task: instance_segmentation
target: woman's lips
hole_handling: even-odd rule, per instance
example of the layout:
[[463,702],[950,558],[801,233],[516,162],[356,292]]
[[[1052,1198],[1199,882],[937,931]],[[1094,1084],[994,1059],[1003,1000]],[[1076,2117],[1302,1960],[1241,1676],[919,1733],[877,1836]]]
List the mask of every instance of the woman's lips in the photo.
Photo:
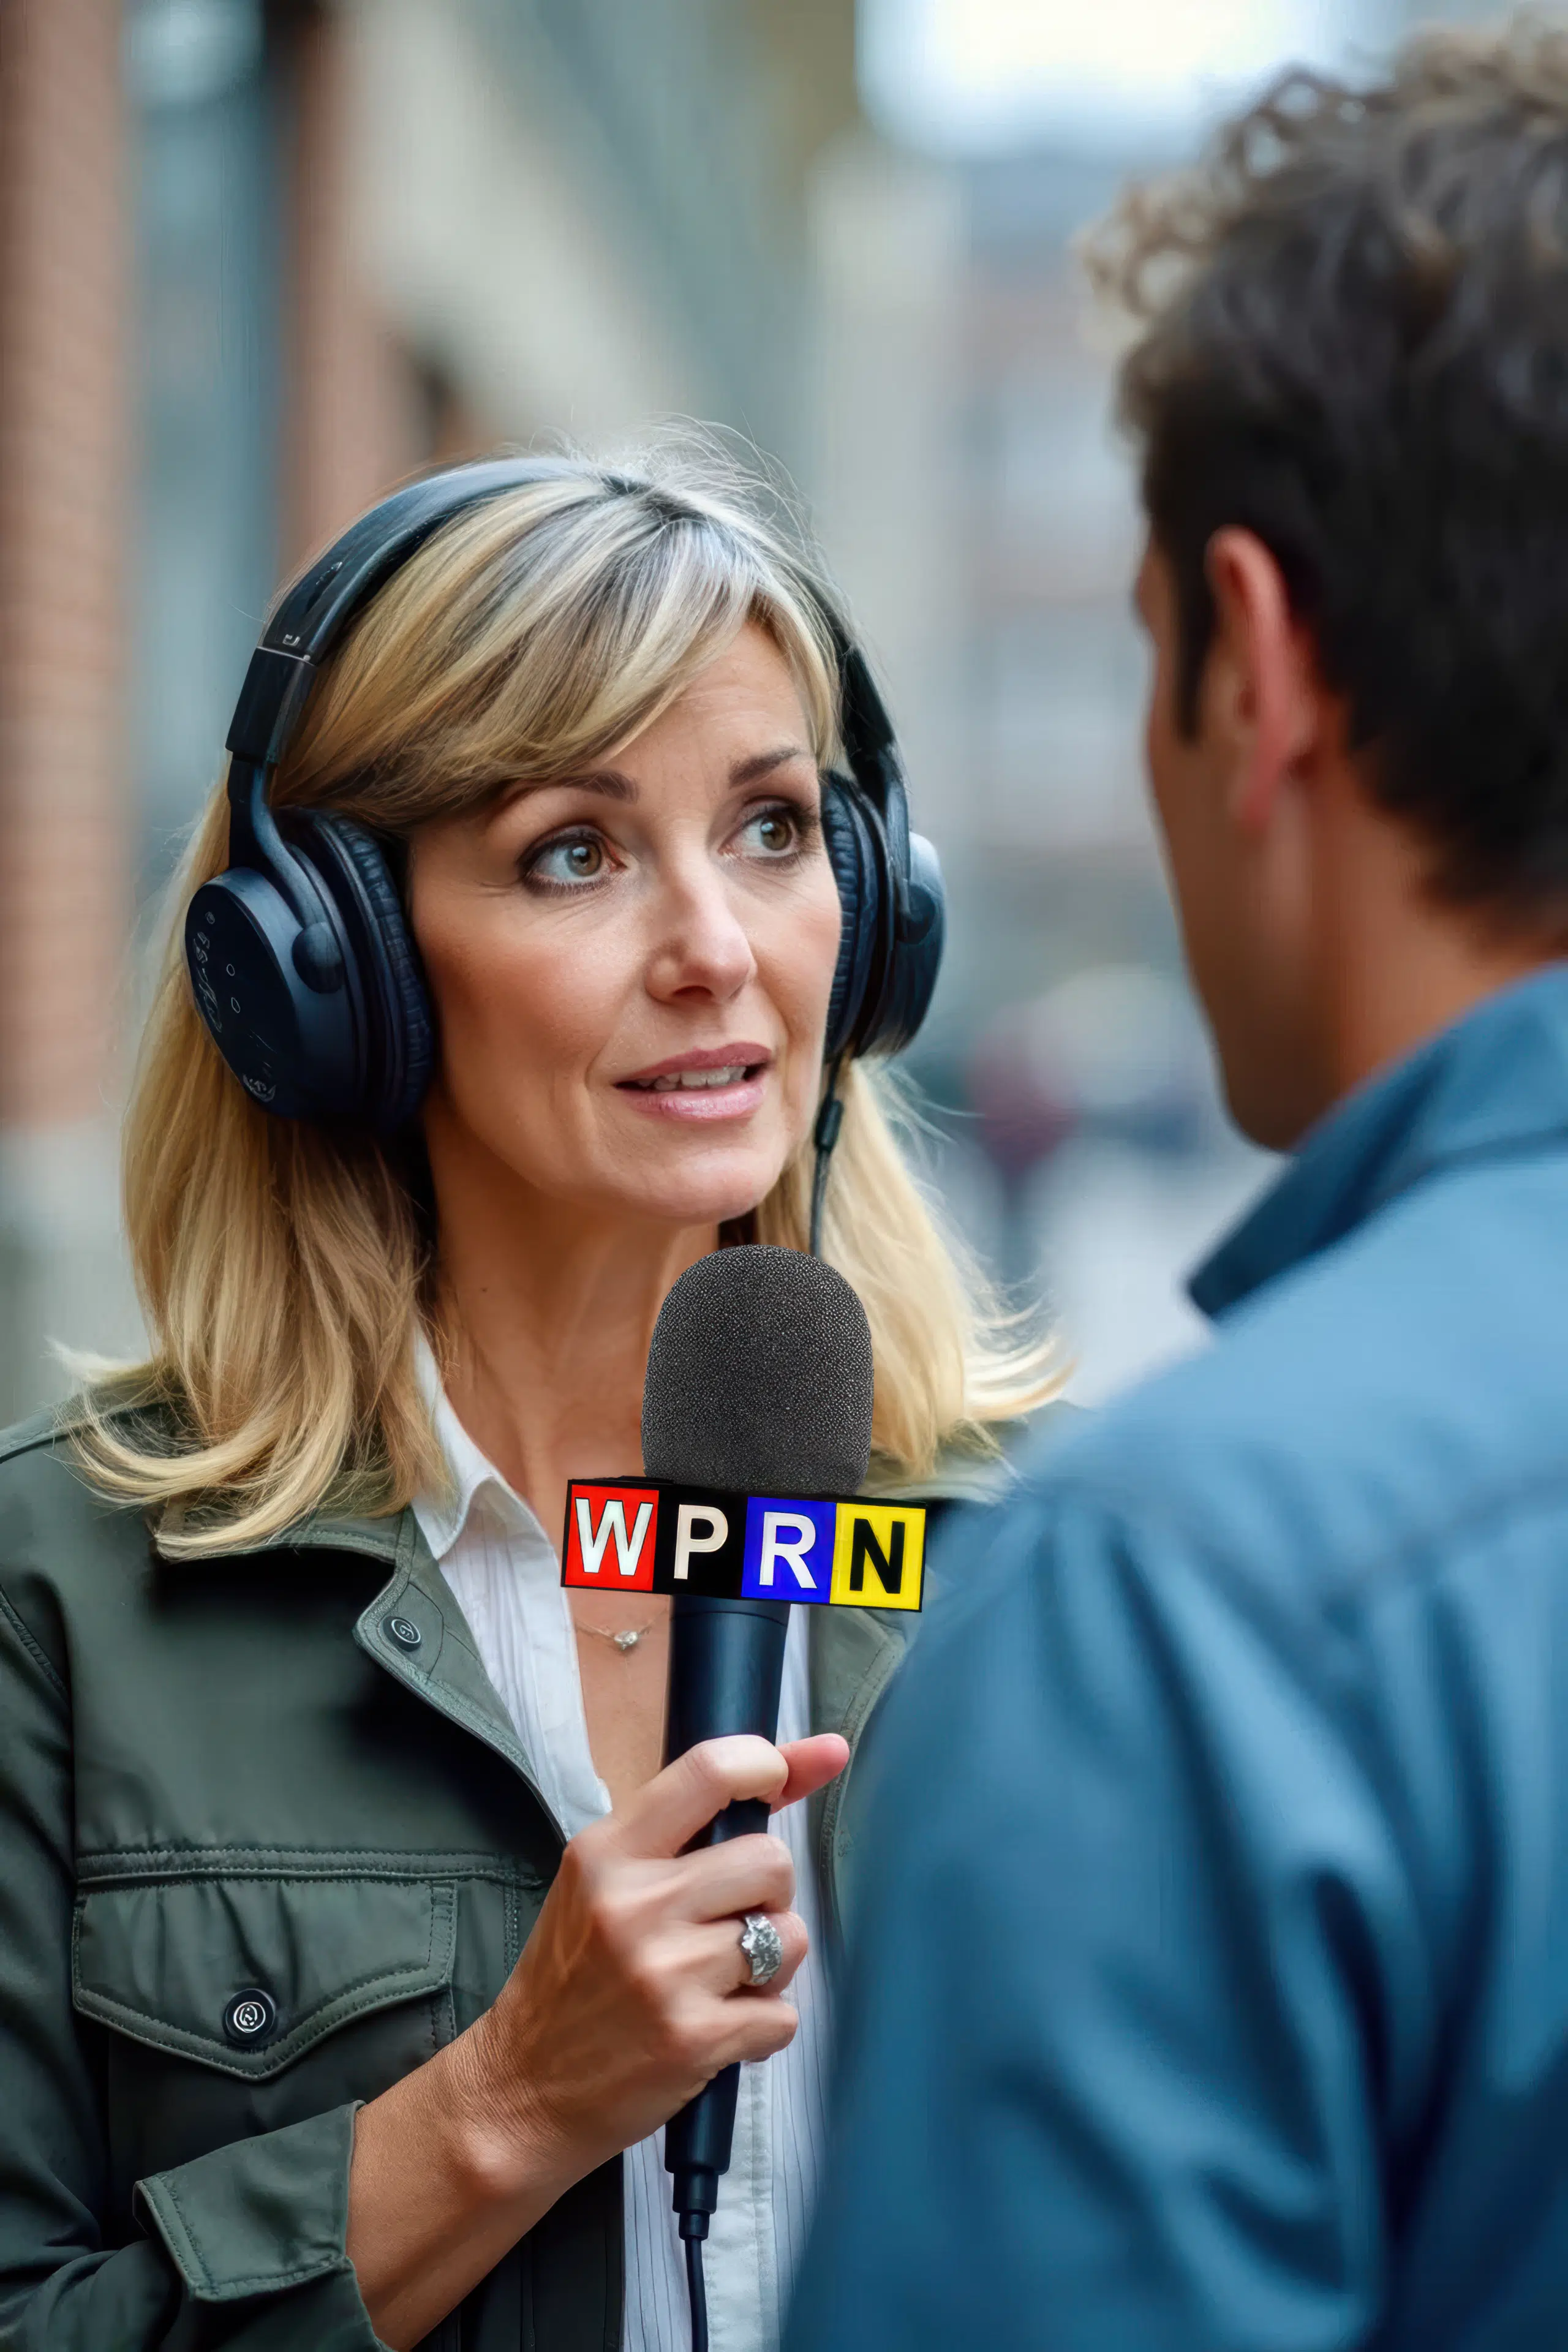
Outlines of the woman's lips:
[[766,1067],[730,1084],[704,1088],[677,1088],[668,1091],[621,1087],[623,1097],[646,1116],[658,1118],[705,1122],[747,1118],[758,1108],[765,1095],[768,1072]]
[[744,1118],[753,1113],[763,1098],[772,1059],[763,1048],[744,1044],[735,1047],[705,1051],[673,1059],[637,1077],[619,1082],[616,1089],[647,1116],[688,1121],[709,1122]]

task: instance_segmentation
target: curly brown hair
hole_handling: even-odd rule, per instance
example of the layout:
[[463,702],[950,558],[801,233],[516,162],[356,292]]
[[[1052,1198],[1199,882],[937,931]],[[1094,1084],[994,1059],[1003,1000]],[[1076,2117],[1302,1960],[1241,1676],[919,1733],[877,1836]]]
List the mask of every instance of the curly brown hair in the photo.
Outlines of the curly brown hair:
[[1372,792],[1420,826],[1439,851],[1438,883],[1449,895],[1556,929],[1568,910],[1568,26],[1530,14],[1482,31],[1428,31],[1408,40],[1383,76],[1363,83],[1293,68],[1219,131],[1195,168],[1129,193],[1085,242],[1091,278],[1139,323],[1121,379],[1121,416],[1142,446],[1143,497],[1154,542],[1173,568],[1178,613],[1180,721],[1191,731],[1214,624],[1205,550],[1220,526],[1250,528],[1274,552],[1328,684],[1343,697]]

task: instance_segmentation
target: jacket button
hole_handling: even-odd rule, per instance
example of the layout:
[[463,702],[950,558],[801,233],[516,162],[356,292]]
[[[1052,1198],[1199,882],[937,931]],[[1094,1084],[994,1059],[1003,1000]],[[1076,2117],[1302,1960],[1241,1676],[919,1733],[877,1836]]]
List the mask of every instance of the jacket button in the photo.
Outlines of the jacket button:
[[419,1628],[405,1616],[392,1615],[384,1622],[384,1629],[390,1638],[403,1648],[411,1651],[420,1646],[423,1637]]
[[277,2006],[271,1996],[263,1990],[251,1988],[237,1993],[226,2005],[223,2021],[225,2032],[230,2042],[243,2047],[257,2047],[264,2044],[271,2038],[278,2021]]

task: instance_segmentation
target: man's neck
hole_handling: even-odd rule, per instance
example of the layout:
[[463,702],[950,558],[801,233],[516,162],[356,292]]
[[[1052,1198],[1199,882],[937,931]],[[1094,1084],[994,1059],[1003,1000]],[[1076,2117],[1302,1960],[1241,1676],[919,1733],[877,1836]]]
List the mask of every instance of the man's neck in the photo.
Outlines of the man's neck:
[[1494,992],[1557,958],[1561,949],[1440,895],[1433,885],[1431,852],[1404,828],[1368,806],[1359,796],[1340,805],[1325,825],[1319,865],[1319,957],[1316,996],[1322,1013],[1321,1060],[1331,1104],[1396,1062]]

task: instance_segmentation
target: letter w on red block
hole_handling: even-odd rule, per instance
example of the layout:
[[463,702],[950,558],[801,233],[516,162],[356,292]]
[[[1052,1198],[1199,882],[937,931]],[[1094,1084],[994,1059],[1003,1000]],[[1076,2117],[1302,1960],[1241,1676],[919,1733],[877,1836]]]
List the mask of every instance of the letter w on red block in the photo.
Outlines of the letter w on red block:
[[658,1491],[641,1487],[573,1483],[569,1489],[566,1540],[563,1580],[568,1586],[648,1591],[653,1588],[658,1498]]

